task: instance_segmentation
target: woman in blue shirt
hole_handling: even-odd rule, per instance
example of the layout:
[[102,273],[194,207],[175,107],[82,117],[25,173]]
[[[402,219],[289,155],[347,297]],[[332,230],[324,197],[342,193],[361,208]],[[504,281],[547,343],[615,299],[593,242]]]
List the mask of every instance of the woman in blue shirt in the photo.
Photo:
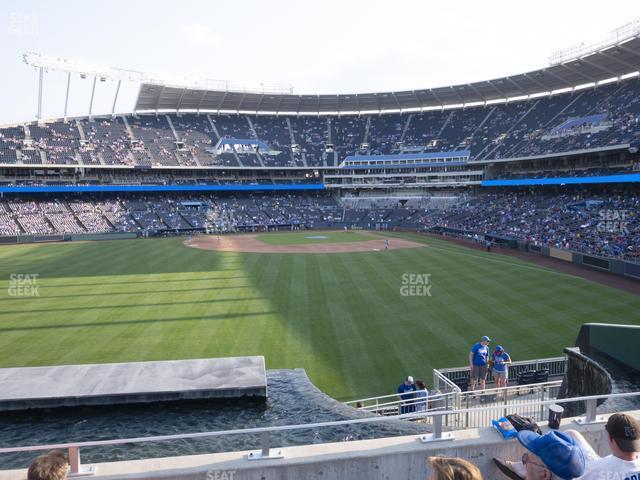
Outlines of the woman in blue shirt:
[[512,362],[509,355],[502,346],[498,345],[492,355],[493,365],[493,374],[496,384],[496,388],[500,388],[508,386],[508,365]]

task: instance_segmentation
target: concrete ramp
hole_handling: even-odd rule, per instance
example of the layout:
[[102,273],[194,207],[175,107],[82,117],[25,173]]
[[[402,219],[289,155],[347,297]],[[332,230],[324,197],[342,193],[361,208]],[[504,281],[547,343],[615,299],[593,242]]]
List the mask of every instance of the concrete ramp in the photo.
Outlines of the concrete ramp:
[[267,383],[264,357],[260,356],[185,360],[35,367],[0,369],[0,411],[79,406],[84,405],[110,405],[166,401],[250,397],[267,398]]

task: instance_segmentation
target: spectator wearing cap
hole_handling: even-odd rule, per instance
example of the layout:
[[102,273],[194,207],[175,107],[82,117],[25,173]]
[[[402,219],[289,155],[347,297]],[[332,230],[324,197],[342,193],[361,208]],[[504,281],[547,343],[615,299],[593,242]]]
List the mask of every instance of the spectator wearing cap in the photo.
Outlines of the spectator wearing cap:
[[522,430],[517,434],[518,441],[528,450],[522,455],[521,462],[509,462],[494,458],[494,461],[502,473],[513,480],[551,480],[555,476],[563,480],[570,480],[579,478],[585,471],[585,457],[575,438],[561,431],[552,431],[544,435],[528,430]]
[[479,383],[481,391],[485,389],[485,385],[487,372],[487,367],[489,354],[489,350],[488,346],[491,340],[488,336],[483,336],[480,342],[474,344],[469,353],[470,377],[471,382],[470,390],[474,390],[477,383]]
[[400,414],[411,413],[415,411],[415,403],[414,401],[416,388],[414,382],[413,376],[407,376],[402,384],[399,385],[397,392],[401,401]]
[[493,371],[493,375],[496,384],[496,388],[506,387],[508,384],[508,365],[512,362],[511,358],[501,345],[497,345],[492,355]]
[[624,480],[640,479],[640,422],[632,416],[622,413],[616,413],[610,416],[605,427],[608,434],[608,443],[612,454],[600,458],[579,432],[573,430],[566,432],[574,438],[586,457],[586,472],[579,480],[599,480],[605,478],[612,478]]

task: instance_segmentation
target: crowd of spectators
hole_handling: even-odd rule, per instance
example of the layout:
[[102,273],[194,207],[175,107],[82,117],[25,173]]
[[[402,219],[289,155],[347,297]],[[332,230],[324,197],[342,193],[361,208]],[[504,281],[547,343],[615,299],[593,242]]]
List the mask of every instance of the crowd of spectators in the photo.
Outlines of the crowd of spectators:
[[490,235],[527,242],[535,246],[548,246],[610,257],[640,260],[640,193],[631,189],[591,191],[577,189],[572,191],[526,190],[503,190],[453,196],[444,201],[433,202],[427,197],[418,202],[347,197],[340,203],[329,193],[283,193],[275,194],[253,193],[219,195],[211,194],[135,195],[123,197],[30,200],[22,199],[0,200],[0,235],[97,233],[115,231],[133,232],[204,229],[230,231],[288,226],[379,229],[412,228],[423,230],[445,229],[482,237]]
[[[271,167],[332,166],[349,155],[372,155],[434,151],[470,150],[472,160],[528,157],[630,144],[640,141],[640,110],[639,79],[633,79],[622,82],[550,97],[481,107],[412,113],[375,115],[306,116],[240,115],[135,115],[34,124],[0,129],[0,162],[8,164],[21,163],[87,164],[191,167],[217,165],[237,166],[250,168]],[[265,152],[217,150],[218,141],[230,138],[259,140],[270,147]]]
[[605,256],[640,260],[640,195],[635,191],[564,193],[526,190],[528,191],[503,191],[484,194],[446,210],[428,210],[421,214],[419,222],[423,229],[444,228],[481,235],[497,235],[527,242],[534,245],[547,246]]

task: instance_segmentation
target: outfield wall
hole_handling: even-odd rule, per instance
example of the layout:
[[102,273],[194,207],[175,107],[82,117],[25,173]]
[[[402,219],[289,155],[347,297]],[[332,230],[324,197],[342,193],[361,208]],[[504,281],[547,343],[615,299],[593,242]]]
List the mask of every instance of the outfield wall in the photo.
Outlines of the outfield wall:
[[95,241],[106,240],[133,239],[138,237],[137,233],[123,232],[112,232],[114,233],[90,234],[53,235],[31,235],[9,236],[4,236],[0,237],[0,244],[15,244],[56,242],[73,241]]
[[[289,479],[332,480],[371,480],[395,478],[414,480],[424,480],[432,476],[426,461],[428,457],[439,455],[464,457],[477,465],[486,479],[504,478],[492,461],[494,457],[515,460],[520,459],[525,450],[516,439],[505,441],[492,427],[455,431],[455,439],[423,444],[416,435],[369,440],[343,442],[282,448],[273,453],[282,452],[283,459],[247,460],[248,452],[231,452],[216,454],[165,458],[96,464],[96,474],[89,478],[129,480],[175,479],[190,480],[270,480]],[[610,454],[606,433],[602,423],[587,425],[579,425],[570,419],[562,419],[561,430],[572,429],[580,431],[600,455]],[[26,470],[0,471],[0,480],[21,480],[26,478]],[[640,411],[628,412],[638,418]],[[544,432],[548,428],[540,422]]]
[[497,241],[495,236],[451,229],[437,229],[426,233],[439,234],[445,236],[449,235],[472,242],[470,236],[474,235],[478,235],[482,242],[489,240],[502,247],[515,249],[526,252],[554,258],[576,264],[582,267],[640,280],[640,263],[636,263],[617,259],[585,254],[583,253],[546,246],[536,245],[526,242],[513,240],[509,241]]
[[640,325],[626,325],[595,323],[588,323],[582,325],[576,341],[576,346],[586,353],[593,352],[603,354],[628,367],[640,371],[640,355],[638,355],[638,345],[640,345]]

